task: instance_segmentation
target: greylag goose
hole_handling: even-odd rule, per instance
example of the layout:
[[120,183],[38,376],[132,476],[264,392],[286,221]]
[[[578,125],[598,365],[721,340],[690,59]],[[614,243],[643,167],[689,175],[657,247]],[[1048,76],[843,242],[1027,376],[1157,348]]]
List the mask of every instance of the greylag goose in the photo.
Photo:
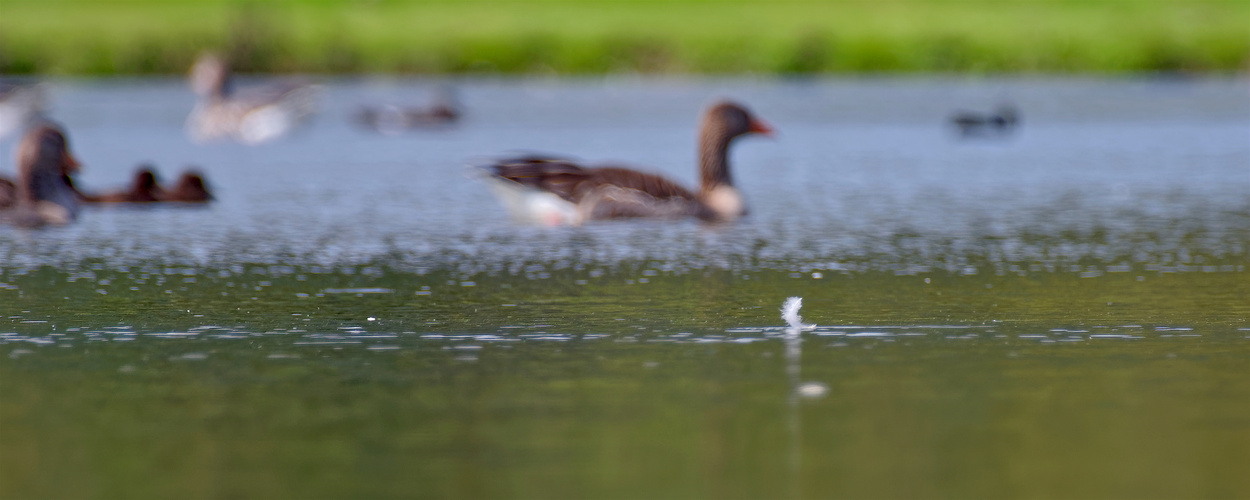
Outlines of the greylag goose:
[[291,81],[253,87],[236,91],[232,82],[231,71],[225,60],[213,54],[205,54],[198,59],[190,73],[190,85],[200,99],[187,119],[186,126],[192,139],[200,142],[229,138],[245,144],[259,144],[281,137],[304,121],[313,113],[316,106],[316,92],[313,87],[302,82]]
[[77,192],[66,181],[67,176],[77,171],[80,163],[70,154],[64,133],[56,125],[45,123],[31,128],[18,144],[17,160],[19,172],[14,187],[11,205],[0,210],[0,220],[22,226],[38,226],[46,224],[65,224],[75,219],[79,208]]
[[747,214],[745,202],[732,181],[727,150],[735,138],[748,134],[772,135],[772,128],[739,104],[723,100],[708,108],[702,118],[698,145],[700,184],[698,192],[693,192],[666,178],[621,167],[583,167],[571,161],[541,156],[527,156],[502,160],[486,166],[487,178],[495,192],[518,220],[548,224],[579,224],[587,220],[635,217],[695,217],[708,221],[729,221]]
[[966,111],[957,112],[951,116],[950,121],[962,137],[977,137],[1000,136],[1005,135],[1013,131],[1019,122],[1019,114],[1014,106],[1004,104],[997,107],[993,113],[988,114]]

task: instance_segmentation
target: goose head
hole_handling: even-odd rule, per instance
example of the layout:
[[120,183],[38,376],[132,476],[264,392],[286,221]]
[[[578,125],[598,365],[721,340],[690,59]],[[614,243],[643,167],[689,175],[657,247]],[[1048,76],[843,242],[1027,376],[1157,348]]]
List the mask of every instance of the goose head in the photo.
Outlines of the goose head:
[[703,136],[706,140],[729,141],[740,136],[750,134],[758,134],[770,137],[774,135],[774,129],[766,122],[756,117],[743,105],[727,100],[716,102],[705,112],[701,126]]
[[747,214],[745,201],[734,185],[728,162],[728,149],[733,139],[750,134],[758,134],[771,137],[775,132],[770,125],[755,116],[743,105],[730,101],[719,101],[708,108],[703,116],[700,128],[699,151],[700,173],[700,195],[704,204],[720,219],[731,219]]
[[224,98],[231,92],[230,81],[231,73],[228,65],[222,57],[212,53],[205,53],[198,58],[190,70],[189,79],[192,90],[202,98]]

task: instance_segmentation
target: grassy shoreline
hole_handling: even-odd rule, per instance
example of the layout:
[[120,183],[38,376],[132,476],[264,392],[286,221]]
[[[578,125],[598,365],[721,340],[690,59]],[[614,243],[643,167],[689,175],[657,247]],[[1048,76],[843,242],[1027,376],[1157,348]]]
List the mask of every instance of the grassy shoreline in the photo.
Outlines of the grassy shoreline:
[[734,2],[722,0],[662,1],[544,2],[465,0],[426,2],[315,0],[260,2],[205,0],[191,2],[58,0],[4,0],[0,7],[0,73],[58,75],[182,74],[198,52],[209,48],[227,52],[242,71],[271,72],[458,74],[470,73],[539,74],[595,74],[633,72],[665,74],[927,72],[1026,73],[1239,72],[1250,70],[1250,2],[1234,0],[1046,1],[976,2],[959,0],[756,2]]

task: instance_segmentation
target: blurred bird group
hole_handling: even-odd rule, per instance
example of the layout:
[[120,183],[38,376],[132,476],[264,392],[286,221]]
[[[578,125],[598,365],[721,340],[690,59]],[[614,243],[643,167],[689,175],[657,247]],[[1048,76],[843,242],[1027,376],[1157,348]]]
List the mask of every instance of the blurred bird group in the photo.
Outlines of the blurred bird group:
[[[71,153],[67,130],[47,116],[47,86],[37,83],[0,81],[0,139],[13,135],[20,135],[15,147],[17,172],[15,177],[9,178],[0,173],[0,223],[28,227],[73,222],[84,204],[134,204],[143,206],[201,204],[214,200],[203,174],[198,168],[187,168],[172,185],[162,185],[155,167],[149,164],[139,165],[127,186],[97,191],[79,189],[74,177],[83,166]],[[236,85],[228,61],[213,53],[204,53],[193,65],[189,74],[189,85],[198,98],[185,123],[187,137],[196,142],[232,141],[248,145],[262,144],[283,136],[307,121],[317,110],[318,87],[302,79],[287,79],[244,87]],[[456,122],[463,114],[448,89],[439,93],[437,102],[427,107],[394,105],[362,107],[352,118],[361,126],[382,133],[393,134],[412,129],[447,126]]]
[[36,227],[48,224],[64,224],[74,221],[83,204],[122,203],[204,203],[213,199],[201,174],[194,170],[184,172],[174,186],[167,188],[161,186],[151,166],[141,166],[129,187],[97,193],[84,193],[75,186],[74,176],[82,166],[70,151],[68,139],[61,127],[49,121],[42,121],[27,130],[18,144],[16,157],[18,170],[16,180],[0,178],[0,223],[8,223],[23,227]]
[[[583,166],[562,157],[538,155],[501,159],[479,169],[491,189],[517,220],[547,224],[580,224],[588,220],[633,217],[694,217],[707,221],[727,221],[747,214],[746,202],[733,183],[727,150],[737,137],[753,134],[771,135],[773,129],[738,102],[718,101],[705,110],[699,132],[699,187],[691,191],[661,176],[615,166]],[[0,222],[26,227],[69,223],[75,219],[82,205],[123,203],[150,206],[165,204],[203,204],[214,199],[200,169],[190,167],[171,185],[162,185],[153,165],[140,164],[127,186],[95,192],[81,190],[74,180],[82,165],[71,153],[65,129],[47,118],[43,85],[0,82],[0,138],[20,131],[22,135],[16,146],[17,176],[12,180],[0,177]],[[189,72],[189,85],[198,98],[185,123],[186,134],[195,142],[230,141],[255,146],[282,137],[308,120],[317,111],[318,86],[302,79],[287,79],[241,87],[235,83],[227,60],[208,52],[197,60]],[[460,120],[463,111],[450,89],[442,88],[433,103],[423,107],[392,104],[360,107],[352,118],[359,126],[385,134],[396,134],[408,130],[449,126]],[[1010,134],[1020,123],[1016,108],[1004,104],[992,113],[956,112],[948,120],[962,138],[1001,137]]]

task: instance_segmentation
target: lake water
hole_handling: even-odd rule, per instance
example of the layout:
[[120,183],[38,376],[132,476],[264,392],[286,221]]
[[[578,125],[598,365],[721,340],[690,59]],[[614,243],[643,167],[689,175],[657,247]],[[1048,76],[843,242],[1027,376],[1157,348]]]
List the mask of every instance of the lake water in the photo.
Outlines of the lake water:
[[[0,497],[240,498],[367,498],[1246,497],[1250,490],[1250,153],[1250,82],[1244,79],[655,79],[618,77],[609,79],[328,79],[322,83],[321,112],[309,126],[280,141],[255,147],[189,142],[181,126],[194,101],[181,80],[51,81],[52,116],[66,126],[85,190],[122,186],[138,162],[152,162],[166,181],[191,164],[203,170],[218,199],[206,208],[90,208],[71,226],[32,231],[0,228]],[[718,96],[738,99],[779,130],[776,139],[744,138],[732,150],[733,171],[752,213],[734,224],[710,226],[694,221],[614,221],[566,229],[514,224],[469,166],[503,154],[532,150],[635,165],[693,186],[697,114]],[[357,127],[348,118],[360,104],[423,104],[441,86],[453,86],[468,114],[456,127],[383,135]],[[945,122],[956,109],[987,110],[1013,102],[1024,120],[1005,137],[962,139]],[[788,296],[804,296],[803,320],[820,326],[788,338],[778,308]]]

